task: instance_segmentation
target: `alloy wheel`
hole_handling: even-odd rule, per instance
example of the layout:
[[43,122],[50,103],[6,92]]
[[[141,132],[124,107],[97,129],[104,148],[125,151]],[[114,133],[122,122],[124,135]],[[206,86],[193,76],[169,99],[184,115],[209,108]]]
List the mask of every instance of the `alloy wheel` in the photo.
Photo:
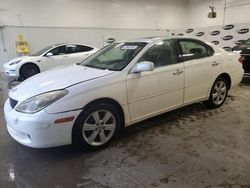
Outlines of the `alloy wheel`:
[[27,76],[27,78],[32,76],[36,74],[38,72],[32,67],[30,68],[28,68],[24,74],[26,78]]
[[218,81],[215,85],[213,89],[212,97],[213,101],[216,105],[219,105],[223,103],[226,97],[227,93],[227,88],[226,83],[222,81]]
[[99,111],[95,111],[88,116],[85,121],[83,127],[82,131],[83,137],[87,143],[93,146],[99,146],[104,144],[110,140],[114,133],[116,128],[116,121],[115,117],[110,111],[106,110],[97,110]]

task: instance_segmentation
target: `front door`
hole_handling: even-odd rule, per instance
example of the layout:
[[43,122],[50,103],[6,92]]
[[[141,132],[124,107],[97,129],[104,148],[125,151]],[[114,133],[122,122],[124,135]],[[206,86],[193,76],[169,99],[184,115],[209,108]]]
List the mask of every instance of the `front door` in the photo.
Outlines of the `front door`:
[[62,46],[56,47],[48,52],[47,53],[52,53],[52,56],[46,56],[46,54],[44,56],[41,60],[42,66],[44,71],[52,69],[59,67],[62,67],[70,65],[69,60],[70,59],[68,54],[66,52],[66,46],[64,45]]
[[178,61],[178,57],[176,49],[173,40],[168,40],[159,42],[151,47],[141,58],[138,63],[140,62],[147,61],[153,62],[155,67],[154,71],[138,73],[129,73],[127,77],[127,92],[130,114],[132,121],[138,121],[145,118],[159,114],[167,110],[177,106],[183,104],[184,80],[184,65]]

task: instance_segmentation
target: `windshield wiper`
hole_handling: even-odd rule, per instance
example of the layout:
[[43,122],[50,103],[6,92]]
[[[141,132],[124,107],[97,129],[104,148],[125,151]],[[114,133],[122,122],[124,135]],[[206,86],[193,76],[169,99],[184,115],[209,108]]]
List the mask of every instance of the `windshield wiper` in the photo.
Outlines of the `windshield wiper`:
[[98,67],[91,65],[82,65],[87,67],[94,68],[104,70],[108,69],[103,67]]

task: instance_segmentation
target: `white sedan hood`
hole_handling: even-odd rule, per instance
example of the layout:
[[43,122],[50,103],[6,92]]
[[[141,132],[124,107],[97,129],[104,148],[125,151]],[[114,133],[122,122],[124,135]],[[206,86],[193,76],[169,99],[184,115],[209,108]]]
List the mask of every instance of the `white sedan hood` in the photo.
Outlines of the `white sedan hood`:
[[108,75],[114,72],[114,71],[95,69],[77,65],[67,67],[53,70],[38,74],[26,80],[16,87],[11,90],[9,94],[10,97],[16,100],[21,101],[25,100],[36,95],[50,91],[61,89],[63,89],[72,85],[73,85],[91,80]]

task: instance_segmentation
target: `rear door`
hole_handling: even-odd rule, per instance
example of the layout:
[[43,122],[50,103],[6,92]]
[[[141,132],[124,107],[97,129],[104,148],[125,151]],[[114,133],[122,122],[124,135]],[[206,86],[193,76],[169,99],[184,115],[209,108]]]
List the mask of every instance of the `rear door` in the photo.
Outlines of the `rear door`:
[[[43,70],[48,70],[53,69],[57,67],[62,67],[67,65],[71,65],[69,64],[68,55],[66,53],[66,45],[62,45],[62,46],[55,47],[55,48],[47,52],[43,57],[41,61],[42,61],[42,64]],[[52,56],[47,56],[46,54],[48,53],[52,53]]]
[[184,99],[184,103],[190,103],[197,100],[207,97],[210,89],[215,79],[221,71],[222,64],[221,61],[220,56],[216,56],[212,48],[206,44],[200,41],[193,39],[182,39],[178,41],[181,53],[181,58],[184,63],[185,71],[185,82]]

